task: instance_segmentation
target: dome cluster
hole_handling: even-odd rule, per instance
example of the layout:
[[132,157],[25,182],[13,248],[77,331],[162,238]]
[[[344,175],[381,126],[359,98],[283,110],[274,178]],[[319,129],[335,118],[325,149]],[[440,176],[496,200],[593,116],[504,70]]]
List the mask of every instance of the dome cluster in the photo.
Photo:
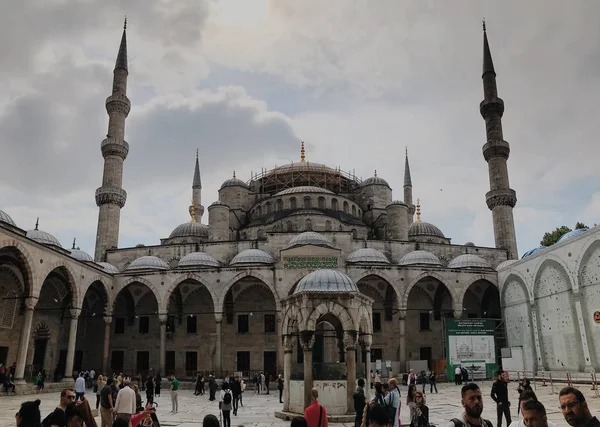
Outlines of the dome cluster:
[[294,294],[307,293],[339,293],[358,292],[358,288],[351,278],[344,274],[336,270],[325,269],[321,269],[310,273],[301,279],[296,288]]

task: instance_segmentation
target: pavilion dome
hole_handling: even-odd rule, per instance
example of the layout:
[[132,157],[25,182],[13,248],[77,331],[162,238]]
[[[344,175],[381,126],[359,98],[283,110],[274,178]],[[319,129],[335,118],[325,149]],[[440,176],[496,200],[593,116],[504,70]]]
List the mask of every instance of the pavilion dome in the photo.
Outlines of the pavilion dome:
[[2,222],[6,223],[15,227],[17,226],[16,224],[10,216],[5,212],[1,210],[0,211],[0,222]]
[[288,244],[288,248],[296,246],[303,246],[307,245],[329,247],[333,247],[331,242],[325,237],[319,233],[312,231],[308,231],[299,234],[293,237]]
[[519,261],[517,260],[506,260],[498,265],[496,268],[497,271],[501,270],[508,267],[513,264]]
[[538,247],[527,251],[523,254],[522,258],[524,258],[532,255],[547,248],[546,246],[540,246]]
[[113,265],[109,263],[105,262],[98,262],[97,264],[101,266],[104,270],[105,271],[110,274],[118,274],[119,272],[119,270]]
[[426,222],[415,222],[409,227],[408,234],[409,238],[413,237],[422,236],[430,236],[442,238],[446,238],[445,237],[441,230],[436,226],[430,223]]
[[298,186],[296,187],[288,188],[278,192],[273,196],[280,196],[293,194],[300,193],[314,193],[335,194],[331,191],[320,187],[314,186]]
[[481,257],[477,255],[469,254],[464,254],[456,257],[449,262],[447,267],[451,269],[465,269],[469,268],[484,269],[491,269],[491,265],[487,261]]
[[153,270],[165,270],[169,269],[169,265],[163,260],[155,256],[143,256],[133,261],[125,270],[126,271],[144,270],[148,269]]
[[301,279],[296,288],[294,294],[305,293],[339,293],[358,292],[358,288],[351,278],[344,274],[336,270],[326,269],[320,269],[310,273]]
[[569,232],[563,235],[558,239],[557,243],[564,241],[577,236],[586,232],[590,229],[588,228],[582,228],[580,229],[576,229]]
[[438,257],[432,253],[427,251],[421,250],[416,250],[405,255],[399,262],[399,266],[407,266],[422,265],[435,266],[439,267],[443,265],[442,264]]
[[199,267],[220,267],[220,263],[214,258],[210,255],[204,252],[194,252],[189,254],[188,254],[181,258],[178,264],[178,268]]
[[62,248],[62,246],[58,240],[51,234],[38,229],[37,224],[35,229],[27,231],[26,236],[27,237],[39,243],[46,245],[50,245],[60,247]]
[[464,245],[464,246],[469,247],[475,247],[475,244],[474,243],[469,241],[470,242],[466,242]]
[[93,258],[87,252],[83,251],[78,248],[74,248],[70,250],[70,253],[71,257],[77,260],[85,262],[93,262]]
[[239,179],[234,176],[234,177],[224,181],[220,188],[221,189],[223,189],[229,187],[233,187],[238,186],[247,189],[249,188],[247,184],[243,181]]
[[208,226],[204,224],[197,222],[189,222],[178,225],[170,234],[169,239],[174,238],[197,237],[204,238],[208,238]]
[[366,264],[389,264],[389,260],[383,253],[375,249],[371,248],[362,248],[353,252],[349,255],[347,259],[347,263]]
[[272,264],[275,262],[272,256],[266,252],[258,249],[247,249],[242,251],[235,256],[230,263],[230,265],[257,264]]

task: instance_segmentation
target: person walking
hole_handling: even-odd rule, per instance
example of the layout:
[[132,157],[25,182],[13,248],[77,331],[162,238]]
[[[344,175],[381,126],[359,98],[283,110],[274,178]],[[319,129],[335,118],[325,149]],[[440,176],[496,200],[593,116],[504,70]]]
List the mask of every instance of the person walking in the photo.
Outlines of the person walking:
[[101,427],[112,427],[113,419],[113,412],[114,402],[112,396],[112,385],[114,380],[112,378],[108,378],[108,379],[100,392],[100,407],[101,423]]
[[231,420],[230,415],[232,407],[232,403],[233,397],[231,391],[229,390],[229,386],[228,382],[223,382],[222,389],[220,395],[219,409],[221,410],[223,419],[223,427],[231,427]]
[[279,374],[277,380],[277,387],[279,391],[279,403],[283,403],[282,397],[283,395],[284,386],[284,382],[283,378],[281,374]]
[[128,421],[130,420],[132,415],[136,413],[136,394],[134,390],[130,386],[130,379],[126,377],[122,381],[123,388],[118,392],[114,409],[117,418],[122,418]]
[[76,395],[75,400],[83,400],[85,394],[86,388],[85,380],[83,371],[81,372],[75,381],[75,393]]
[[355,427],[360,427],[363,417],[364,410],[366,402],[366,398],[364,392],[364,388],[365,382],[361,377],[358,381],[358,385],[356,390],[353,395],[354,406],[355,412]]
[[233,416],[237,416],[238,409],[240,397],[242,392],[239,377],[235,376],[231,384],[231,391],[233,395],[233,403],[232,401],[233,407]]
[[271,374],[267,373],[265,375],[265,382],[266,394],[270,394],[269,384],[270,382],[270,375]]
[[491,398],[496,402],[497,414],[497,427],[501,427],[503,415],[506,419],[507,426],[511,425],[510,403],[508,395],[508,391],[507,384],[509,380],[507,371],[501,371],[497,381],[494,382],[491,392]]
[[94,387],[94,391],[96,395],[96,409],[100,409],[99,408],[101,397],[101,392],[104,387],[107,384],[104,380],[102,375],[98,375],[97,381]]
[[147,403],[153,403],[154,401],[154,393],[155,389],[153,376],[149,375],[147,378],[145,386],[146,386],[146,391]]
[[307,427],[328,427],[327,412],[325,407],[321,405],[318,401],[319,394],[317,389],[313,388],[311,391],[311,404],[305,409],[304,413],[304,417],[307,423]]
[[170,389],[171,393],[172,409],[172,413],[177,413],[178,411],[178,396],[179,380],[176,379],[175,375],[172,375],[171,380]]
[[430,389],[430,393],[432,393],[434,388],[435,388],[435,392],[438,393],[436,382],[436,374],[434,370],[431,370],[429,375]]
[[156,377],[155,378],[155,396],[160,396],[161,388],[161,383],[162,379],[160,373],[157,373]]
[[393,427],[399,427],[399,420],[401,403],[400,400],[400,393],[398,388],[396,379],[394,377],[388,381],[388,394],[385,396],[384,401],[388,411],[390,422]]
[[411,427],[429,427],[429,409],[426,404],[425,397],[423,393],[417,390],[414,396],[414,413],[411,419]]

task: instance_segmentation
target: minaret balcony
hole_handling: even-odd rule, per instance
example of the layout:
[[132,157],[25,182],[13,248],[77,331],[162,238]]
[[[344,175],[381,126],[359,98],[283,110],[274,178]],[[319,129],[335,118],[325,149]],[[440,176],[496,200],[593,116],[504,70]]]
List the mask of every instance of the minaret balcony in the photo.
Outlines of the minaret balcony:
[[492,210],[498,206],[510,206],[512,209],[516,205],[517,199],[515,190],[510,189],[499,189],[490,191],[486,193],[486,202],[490,210]]
[[125,204],[127,196],[126,191],[120,188],[110,187],[101,187],[96,190],[95,195],[96,203],[98,207],[105,204],[115,204],[122,208]]
[[493,97],[495,98],[487,99],[483,100],[480,104],[480,113],[484,119],[489,117],[493,115],[498,115],[496,116],[502,117],[504,112],[504,103],[502,99],[497,97]]
[[117,156],[125,160],[128,154],[129,150],[129,145],[126,141],[116,138],[112,137],[108,137],[102,141],[101,145],[101,149],[103,157],[105,158],[109,156]]
[[486,143],[483,147],[483,155],[486,161],[488,161],[492,158],[499,157],[506,159],[508,159],[510,152],[510,147],[508,142],[503,140],[493,140]]
[[127,96],[121,93],[114,93],[106,99],[106,109],[109,115],[115,112],[122,113],[126,118],[130,111],[131,105],[130,101]]

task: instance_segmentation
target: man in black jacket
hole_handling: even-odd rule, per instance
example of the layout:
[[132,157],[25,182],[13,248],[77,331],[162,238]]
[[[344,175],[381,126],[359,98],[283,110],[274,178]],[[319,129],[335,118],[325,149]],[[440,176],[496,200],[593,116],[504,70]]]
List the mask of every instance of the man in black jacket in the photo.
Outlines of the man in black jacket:
[[240,378],[236,376],[231,382],[231,389],[233,396],[233,416],[237,416],[238,409],[240,397],[241,393],[242,393],[241,386]]
[[355,419],[355,427],[360,427],[362,422],[363,414],[366,402],[364,391],[364,387],[365,383],[364,379],[360,378],[358,381],[358,385],[357,390],[353,393],[354,404],[355,414],[356,412]]
[[508,373],[504,371],[500,371],[497,381],[495,381],[492,387],[491,394],[492,399],[496,402],[497,408],[497,427],[501,427],[503,414],[504,415],[508,426],[511,424],[510,403],[509,401],[507,384],[509,380]]

